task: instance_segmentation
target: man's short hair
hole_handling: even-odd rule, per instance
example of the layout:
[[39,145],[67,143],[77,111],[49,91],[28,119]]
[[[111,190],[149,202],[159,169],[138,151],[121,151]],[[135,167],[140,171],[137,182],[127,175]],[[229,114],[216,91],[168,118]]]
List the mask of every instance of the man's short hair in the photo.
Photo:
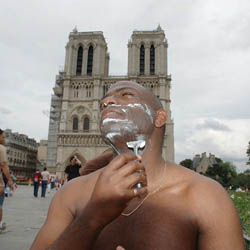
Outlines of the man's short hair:
[[75,157],[75,156],[71,156],[70,159],[70,163]]
[[44,171],[48,170],[47,169],[47,167],[44,167]]
[[1,136],[4,132],[1,128],[0,130],[0,134]]

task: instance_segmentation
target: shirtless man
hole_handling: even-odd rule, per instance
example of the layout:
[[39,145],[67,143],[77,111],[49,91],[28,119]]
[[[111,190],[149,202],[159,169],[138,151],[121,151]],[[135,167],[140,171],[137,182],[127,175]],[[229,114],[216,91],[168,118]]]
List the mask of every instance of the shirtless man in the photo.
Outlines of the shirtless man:
[[[127,250],[221,250],[244,250],[244,242],[239,217],[231,200],[222,187],[214,181],[190,170],[169,162],[165,162],[161,155],[167,114],[156,97],[152,93],[136,83],[126,82],[118,82],[111,87],[107,94],[100,102],[101,116],[100,126],[103,137],[115,150],[118,154],[107,166],[87,175],[75,179],[63,187],[54,197],[51,203],[46,221],[33,243],[31,250],[46,249],[103,250],[122,249],[120,246]],[[142,139],[146,141],[145,148],[140,152],[140,156],[134,156],[128,148],[125,142],[138,140]],[[141,183],[142,187],[138,189],[136,183]]]

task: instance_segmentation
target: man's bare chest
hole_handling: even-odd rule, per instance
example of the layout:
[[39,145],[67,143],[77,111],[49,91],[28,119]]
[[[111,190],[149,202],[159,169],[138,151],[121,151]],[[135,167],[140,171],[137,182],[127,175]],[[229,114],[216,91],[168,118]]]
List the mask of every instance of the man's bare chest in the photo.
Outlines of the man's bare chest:
[[192,221],[192,218],[185,208],[173,206],[158,206],[151,204],[143,204],[145,205],[128,217],[121,216],[104,228],[96,242],[94,250],[110,250],[115,249],[119,245],[123,246],[126,250],[150,250],[154,249],[165,250],[176,250],[180,249],[191,250],[196,249],[197,231]]

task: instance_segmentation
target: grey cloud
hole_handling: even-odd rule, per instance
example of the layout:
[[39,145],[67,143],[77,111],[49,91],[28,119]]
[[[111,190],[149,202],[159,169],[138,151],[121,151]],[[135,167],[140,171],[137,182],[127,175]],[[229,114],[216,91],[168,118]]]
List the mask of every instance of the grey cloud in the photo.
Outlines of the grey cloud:
[[207,119],[205,120],[201,123],[196,126],[196,129],[200,130],[203,129],[209,129],[217,131],[224,131],[228,132],[232,130],[226,125],[219,121],[215,119]]
[[7,108],[4,107],[0,107],[0,113],[5,114],[3,115],[8,115],[12,113],[12,111]]

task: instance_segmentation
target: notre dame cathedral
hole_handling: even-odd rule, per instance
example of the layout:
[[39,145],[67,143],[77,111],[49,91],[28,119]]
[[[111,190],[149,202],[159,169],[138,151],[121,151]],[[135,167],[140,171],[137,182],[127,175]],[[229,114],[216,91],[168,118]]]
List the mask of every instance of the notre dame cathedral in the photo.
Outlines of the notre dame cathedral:
[[168,118],[164,140],[163,157],[170,161],[174,161],[174,125],[171,116],[170,101],[171,75],[168,74],[168,55],[167,53],[168,43],[164,32],[159,25],[156,30],[148,31],[133,31],[131,38],[128,42],[128,71],[126,76],[109,76],[109,61],[110,57],[104,36],[102,31],[92,32],[78,32],[76,28],[69,34],[69,40],[66,46],[66,52],[64,70],[60,71],[56,77],[56,81],[51,100],[48,140],[47,161],[47,165],[50,172],[62,177],[65,168],[69,163],[69,158],[75,153],[83,164],[87,161],[99,155],[108,148],[103,141],[100,135],[99,126],[99,101],[105,94],[111,85],[118,81],[125,80],[129,80],[137,82],[145,87],[150,88],[161,101],[164,108],[168,113]]

